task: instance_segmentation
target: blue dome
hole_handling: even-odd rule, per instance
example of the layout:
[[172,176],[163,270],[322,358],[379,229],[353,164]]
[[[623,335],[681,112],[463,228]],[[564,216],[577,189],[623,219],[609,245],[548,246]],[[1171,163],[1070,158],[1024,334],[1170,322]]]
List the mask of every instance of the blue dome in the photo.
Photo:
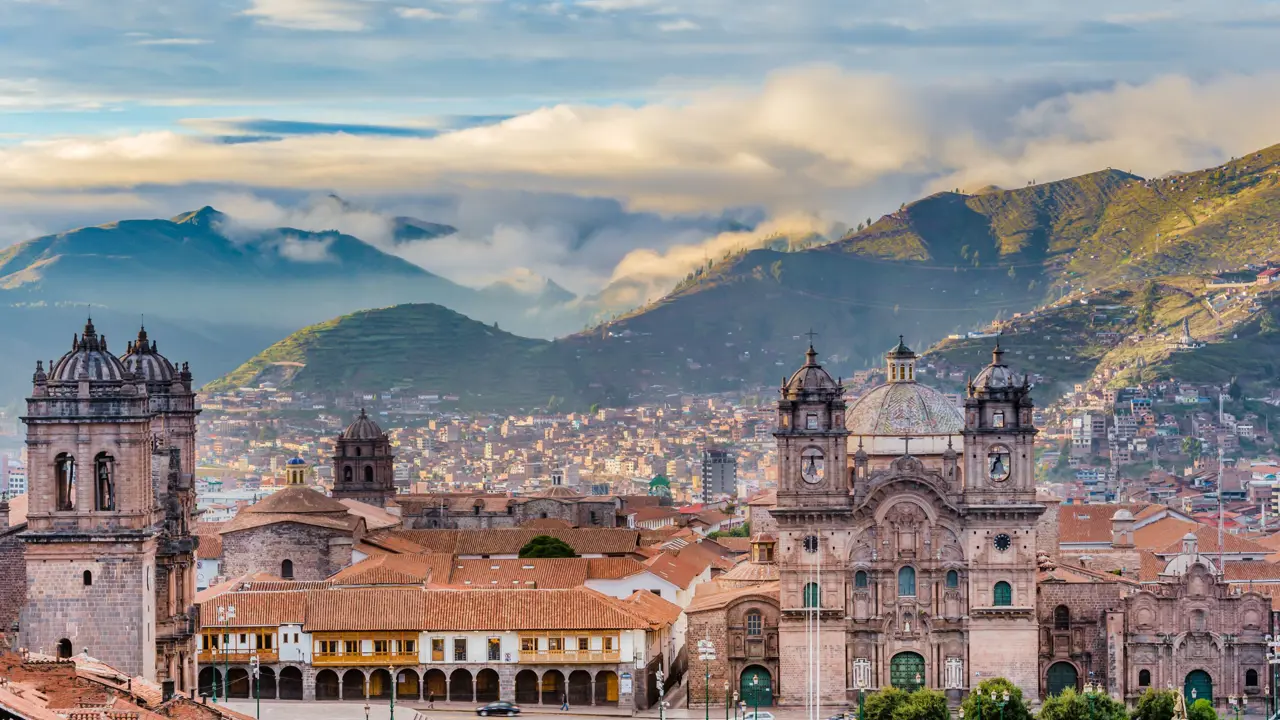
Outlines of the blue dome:
[[295,457],[288,460],[286,464],[292,466],[304,465],[307,463],[299,457]]

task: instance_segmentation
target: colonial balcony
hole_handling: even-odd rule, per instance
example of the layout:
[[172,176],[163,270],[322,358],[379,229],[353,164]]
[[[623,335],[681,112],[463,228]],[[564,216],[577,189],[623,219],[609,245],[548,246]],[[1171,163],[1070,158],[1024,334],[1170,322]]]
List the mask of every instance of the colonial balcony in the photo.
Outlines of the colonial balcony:
[[248,664],[252,655],[256,654],[261,664],[273,664],[279,661],[278,651],[273,649],[267,650],[245,651],[235,651],[224,653],[218,650],[201,650],[198,655],[198,664],[203,665],[215,665],[222,664],[241,665]]
[[620,661],[620,652],[616,650],[537,650],[533,651],[520,651],[520,663],[559,664],[616,663]]
[[323,652],[317,651],[312,654],[312,666],[376,666],[399,665],[416,665],[421,663],[417,652],[337,652]]

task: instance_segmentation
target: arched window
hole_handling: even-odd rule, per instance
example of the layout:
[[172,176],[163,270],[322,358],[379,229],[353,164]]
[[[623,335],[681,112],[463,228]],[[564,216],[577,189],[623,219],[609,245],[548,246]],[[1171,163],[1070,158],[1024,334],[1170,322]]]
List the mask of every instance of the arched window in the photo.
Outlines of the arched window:
[[1139,687],[1149,687],[1151,682],[1151,674],[1149,669],[1142,669],[1139,673],[1138,680]]
[[748,636],[757,637],[761,635],[762,631],[762,616],[760,612],[754,610],[747,613],[746,618],[746,631]]
[[93,582],[92,572],[88,570],[84,570],[82,575],[83,585],[86,586],[92,586]]
[[55,458],[56,510],[75,510],[76,480],[75,458],[67,453],[60,453]]
[[900,569],[898,573],[898,592],[899,596],[908,597],[914,597],[916,594],[916,573],[913,567],[907,566]]
[[867,588],[869,583],[867,571],[860,570],[855,573],[855,588]]
[[57,646],[58,650],[58,657],[65,659],[72,657],[72,649],[71,640],[64,638],[59,641]]
[[1245,685],[1248,687],[1256,687],[1258,684],[1258,672],[1254,669],[1247,669],[1245,676]]
[[1054,630],[1068,630],[1070,627],[1070,609],[1065,605],[1058,605],[1054,611]]
[[370,466],[366,466],[363,470],[364,482],[368,483],[372,483],[374,480],[374,469]]
[[116,509],[115,505],[114,482],[113,472],[114,458],[103,451],[95,457],[94,466],[95,490],[95,510],[102,511],[111,511]]
[[1000,581],[995,584],[993,592],[993,606],[1012,606],[1012,591],[1011,586],[1008,582]]
[[958,573],[956,570],[949,570],[945,577],[945,583],[947,588],[957,588],[959,584]]
[[353,481],[353,472],[352,467],[348,466],[344,468],[343,477],[344,482],[349,483]]
[[294,571],[291,559],[284,559],[281,564],[281,578],[287,580],[292,580],[294,577]]
[[809,583],[804,586],[803,597],[803,606],[806,608],[816,608],[820,607],[820,595],[819,586],[815,583]]

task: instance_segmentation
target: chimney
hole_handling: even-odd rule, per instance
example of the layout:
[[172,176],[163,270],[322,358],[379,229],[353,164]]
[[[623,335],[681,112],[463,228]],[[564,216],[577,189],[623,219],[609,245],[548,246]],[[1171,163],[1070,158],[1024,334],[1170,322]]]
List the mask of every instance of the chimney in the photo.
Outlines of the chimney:
[[1131,512],[1123,508],[1115,512],[1111,520],[1112,532],[1111,544],[1113,548],[1134,548],[1134,519]]

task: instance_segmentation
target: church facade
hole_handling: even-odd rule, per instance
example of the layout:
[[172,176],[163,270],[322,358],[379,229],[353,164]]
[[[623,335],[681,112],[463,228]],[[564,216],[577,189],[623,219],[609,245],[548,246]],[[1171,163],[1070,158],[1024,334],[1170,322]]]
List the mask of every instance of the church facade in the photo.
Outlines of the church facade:
[[825,702],[845,702],[850,688],[898,687],[964,690],[995,674],[1010,678],[1029,697],[1039,696],[1036,611],[1037,521],[1044,508],[1034,500],[1032,404],[1027,383],[1013,376],[997,347],[991,364],[969,384],[963,416],[938,392],[915,381],[915,355],[902,343],[887,355],[889,382],[847,408],[841,386],[818,363],[811,347],[805,364],[782,388],[778,408],[779,487],[777,508],[781,657],[783,677],[808,677],[807,662],[820,669],[815,686],[781,687],[778,701],[800,704],[817,694]]

